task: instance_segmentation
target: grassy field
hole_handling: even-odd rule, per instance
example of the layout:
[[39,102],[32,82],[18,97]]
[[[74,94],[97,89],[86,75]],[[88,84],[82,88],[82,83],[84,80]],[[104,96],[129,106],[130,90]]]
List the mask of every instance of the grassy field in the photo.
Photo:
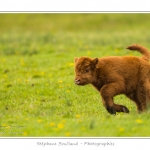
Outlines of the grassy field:
[[110,116],[103,106],[99,93],[90,85],[80,87],[74,84],[74,57],[87,56],[91,57],[118,56],[130,55],[141,56],[136,52],[131,52],[125,49],[129,44],[138,43],[150,48],[150,35],[149,31],[150,23],[150,14],[0,14],[0,137],[8,136],[15,137],[15,136],[26,137],[36,136],[45,137],[106,137],[116,137],[120,136],[135,137],[141,137],[150,136],[150,113],[148,112],[139,115],[136,110],[135,104],[128,99],[123,95],[115,97],[115,102],[126,105],[130,109],[130,114],[117,113],[116,116]]

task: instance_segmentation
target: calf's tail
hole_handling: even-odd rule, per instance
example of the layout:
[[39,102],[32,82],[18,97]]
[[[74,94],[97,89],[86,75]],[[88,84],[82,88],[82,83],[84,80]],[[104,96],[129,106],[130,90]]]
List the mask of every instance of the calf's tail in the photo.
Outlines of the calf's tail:
[[140,52],[143,56],[142,57],[144,60],[149,61],[150,59],[150,52],[146,47],[136,44],[135,44],[128,46],[127,49]]

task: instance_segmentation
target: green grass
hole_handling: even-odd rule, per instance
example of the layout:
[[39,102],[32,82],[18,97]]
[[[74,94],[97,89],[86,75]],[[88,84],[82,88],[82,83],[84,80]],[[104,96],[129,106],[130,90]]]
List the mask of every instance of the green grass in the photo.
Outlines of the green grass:
[[105,137],[128,136],[132,137],[139,136],[150,136],[150,116],[149,112],[138,114],[134,103],[122,95],[115,97],[116,102],[127,106],[130,110],[130,114],[117,113],[116,116],[110,116],[103,106],[99,93],[90,85],[82,87],[74,85],[74,57],[86,56],[93,57],[100,57],[116,55],[120,56],[129,55],[141,55],[136,52],[131,52],[125,49],[129,45],[133,43],[138,43],[146,46],[150,48],[150,36],[149,32],[150,20],[150,14],[0,14],[0,102],[0,136],[28,136],[44,136],[49,137],[68,136]]

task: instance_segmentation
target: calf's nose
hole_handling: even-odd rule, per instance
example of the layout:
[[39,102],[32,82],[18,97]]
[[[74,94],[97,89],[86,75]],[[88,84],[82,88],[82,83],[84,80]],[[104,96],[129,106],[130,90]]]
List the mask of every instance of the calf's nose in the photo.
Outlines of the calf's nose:
[[75,81],[75,84],[80,84],[80,79],[75,79],[74,83]]

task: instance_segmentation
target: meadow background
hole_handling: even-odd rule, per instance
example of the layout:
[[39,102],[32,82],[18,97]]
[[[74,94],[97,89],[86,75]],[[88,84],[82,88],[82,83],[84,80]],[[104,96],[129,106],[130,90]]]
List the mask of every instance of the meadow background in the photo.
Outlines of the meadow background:
[[132,52],[125,49],[129,44],[138,43],[150,48],[150,14],[101,14],[0,14],[0,137],[9,136],[13,137],[17,136],[24,137],[36,136],[45,137],[113,137],[123,136],[126,137],[144,137],[150,135],[150,112],[146,112],[142,114],[137,113],[135,104],[128,99],[123,95],[115,97],[115,102],[126,105],[130,110],[129,114],[118,113],[114,116],[110,115],[103,106],[99,93],[90,85],[82,87],[74,84],[74,57],[87,56],[94,58],[96,57],[133,55],[140,56],[137,52]]

